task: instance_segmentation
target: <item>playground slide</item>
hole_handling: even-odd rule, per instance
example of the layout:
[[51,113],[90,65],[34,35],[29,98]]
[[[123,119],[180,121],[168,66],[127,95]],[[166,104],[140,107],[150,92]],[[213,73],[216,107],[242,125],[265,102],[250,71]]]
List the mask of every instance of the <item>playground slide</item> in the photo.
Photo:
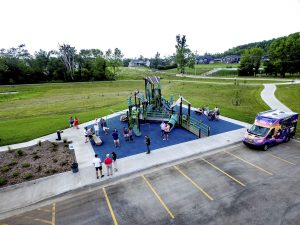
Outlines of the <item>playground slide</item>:
[[168,123],[172,125],[171,126],[170,131],[174,128],[178,120],[178,115],[177,114],[173,114],[170,119]]
[[141,136],[141,131],[139,131],[138,126],[135,124],[133,127],[133,133],[137,136]]
[[163,107],[169,111],[173,111],[172,110],[169,104],[167,104],[167,102],[163,97],[162,100]]

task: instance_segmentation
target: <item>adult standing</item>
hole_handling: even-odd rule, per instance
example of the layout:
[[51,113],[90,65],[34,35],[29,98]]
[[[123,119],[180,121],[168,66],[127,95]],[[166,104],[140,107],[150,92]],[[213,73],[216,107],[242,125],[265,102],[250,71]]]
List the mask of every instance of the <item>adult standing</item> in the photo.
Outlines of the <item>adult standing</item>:
[[97,123],[94,124],[94,129],[96,136],[100,136],[99,127]]
[[95,158],[93,159],[93,163],[95,167],[96,171],[96,178],[99,179],[99,176],[98,171],[100,171],[100,174],[101,178],[105,176],[102,174],[102,164],[101,160],[98,156],[98,154],[95,154]]
[[79,126],[79,121],[77,117],[75,115],[74,122],[74,127],[78,129],[79,129],[78,124]]
[[108,153],[106,156],[106,160],[105,158],[104,163],[106,165],[107,171],[107,176],[112,175],[113,175],[112,166],[112,160],[109,155]]
[[145,143],[147,147],[147,151],[146,154],[150,154],[150,141],[151,143],[150,138],[148,135],[145,135]]
[[118,171],[117,164],[117,155],[114,151],[111,153],[112,157],[114,170],[115,172]]
[[113,131],[112,135],[114,142],[115,147],[120,147],[120,144],[119,137],[117,129],[114,129],[114,133]]
[[162,121],[161,125],[160,123],[161,134],[162,138],[164,136],[164,132],[166,125],[164,121]]

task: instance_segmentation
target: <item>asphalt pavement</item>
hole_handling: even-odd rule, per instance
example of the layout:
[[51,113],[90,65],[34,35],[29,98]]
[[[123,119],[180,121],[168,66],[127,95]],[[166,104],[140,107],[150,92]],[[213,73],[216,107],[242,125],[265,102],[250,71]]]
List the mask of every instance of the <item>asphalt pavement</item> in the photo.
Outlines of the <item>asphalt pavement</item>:
[[241,144],[235,145],[210,152],[156,168],[149,171],[135,174],[123,179],[88,189],[72,192],[37,205],[34,210],[0,221],[0,224],[50,224],[54,225],[67,224],[85,225],[90,224],[202,224],[227,224],[262,224],[266,225],[281,224],[297,224],[300,219],[300,198],[298,193],[300,181],[298,175],[300,171],[300,143],[297,139],[290,142],[273,147],[266,151],[251,149]]

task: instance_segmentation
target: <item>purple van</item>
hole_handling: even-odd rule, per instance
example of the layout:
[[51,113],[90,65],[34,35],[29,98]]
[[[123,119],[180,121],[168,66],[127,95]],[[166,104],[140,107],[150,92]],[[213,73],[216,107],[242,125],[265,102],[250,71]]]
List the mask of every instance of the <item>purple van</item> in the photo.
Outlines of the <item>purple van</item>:
[[248,146],[260,147],[266,150],[271,146],[284,142],[287,142],[295,135],[298,118],[298,113],[290,112],[285,112],[278,110],[271,110],[263,112],[257,114],[254,123],[250,129],[248,129],[243,139],[243,143]]

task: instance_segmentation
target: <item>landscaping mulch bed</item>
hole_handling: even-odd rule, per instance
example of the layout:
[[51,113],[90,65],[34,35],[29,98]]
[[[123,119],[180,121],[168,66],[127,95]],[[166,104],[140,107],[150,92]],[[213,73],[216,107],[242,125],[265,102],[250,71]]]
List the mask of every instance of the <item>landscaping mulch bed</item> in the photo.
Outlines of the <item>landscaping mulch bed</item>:
[[9,150],[4,152],[0,152],[0,188],[7,186],[20,183],[27,181],[36,179],[71,170],[71,164],[73,163],[74,151],[68,148],[68,143],[54,143],[48,141],[44,142],[40,142],[33,146],[20,149],[13,150]]

